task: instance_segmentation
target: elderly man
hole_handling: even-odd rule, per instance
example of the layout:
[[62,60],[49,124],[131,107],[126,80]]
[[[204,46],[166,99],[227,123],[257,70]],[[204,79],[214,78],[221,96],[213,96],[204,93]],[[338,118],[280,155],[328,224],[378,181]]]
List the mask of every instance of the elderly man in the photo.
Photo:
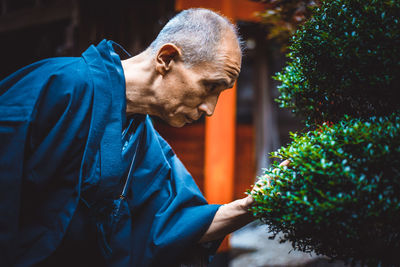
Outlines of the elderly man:
[[225,18],[209,10],[191,9],[182,12],[167,23],[151,46],[140,54],[121,61],[127,55],[121,47],[110,41],[103,41],[97,47],[92,46],[78,58],[62,58],[40,61],[24,68],[8,77],[0,83],[0,184],[1,196],[0,240],[1,266],[175,266],[193,251],[202,251],[206,255],[214,252],[220,238],[253,220],[247,211],[252,202],[250,196],[222,206],[207,204],[193,180],[169,146],[153,128],[149,115],[160,117],[172,126],[180,127],[200,118],[203,114],[211,116],[221,92],[232,87],[239,74],[241,62],[240,42],[235,27]]

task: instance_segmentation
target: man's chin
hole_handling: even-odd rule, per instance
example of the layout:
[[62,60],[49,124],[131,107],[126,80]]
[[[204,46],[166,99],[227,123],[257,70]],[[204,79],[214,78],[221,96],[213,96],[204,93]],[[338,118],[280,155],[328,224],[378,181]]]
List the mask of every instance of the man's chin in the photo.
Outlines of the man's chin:
[[174,127],[179,128],[183,127],[186,123],[187,122],[181,121],[180,122],[174,121],[170,122],[172,121],[168,122],[169,125]]
[[194,120],[186,116],[173,116],[175,117],[170,116],[172,117],[167,117],[163,120],[166,122],[171,126],[179,128],[185,126],[186,124],[190,124],[194,122]]

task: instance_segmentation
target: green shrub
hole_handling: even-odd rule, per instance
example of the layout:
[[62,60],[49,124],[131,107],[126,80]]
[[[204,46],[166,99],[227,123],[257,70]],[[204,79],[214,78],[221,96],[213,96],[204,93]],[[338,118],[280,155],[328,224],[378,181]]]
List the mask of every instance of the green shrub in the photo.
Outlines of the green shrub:
[[278,159],[288,159],[292,162],[289,167],[278,166],[276,162],[265,174],[273,178],[269,188],[265,187],[252,193],[255,203],[252,212],[270,227],[270,231],[275,235],[279,232],[283,232],[282,241],[290,241],[294,248],[306,252],[314,252],[347,261],[361,261],[371,266],[384,265],[398,265],[397,254],[400,250],[400,117],[394,114],[388,118],[373,118],[366,121],[347,117],[338,124],[330,125],[324,124],[313,131],[303,134],[291,134],[292,143],[271,154]]
[[278,100],[282,107],[290,108],[294,113],[303,115],[308,125],[315,125],[325,121],[338,122],[345,114],[355,117],[365,118],[390,114],[400,108],[399,94],[400,72],[400,0],[331,0],[322,2],[321,6],[316,8],[314,16],[299,29],[293,38],[289,55],[291,61],[282,72],[277,75],[276,79],[282,82],[279,89],[281,94]]
[[290,108],[296,114],[302,115],[310,131],[302,134],[292,134],[292,143],[271,154],[278,159],[288,159],[292,162],[289,167],[274,165],[265,171],[264,180],[269,176],[273,178],[271,186],[262,186],[259,191],[252,191],[255,202],[252,212],[267,224],[273,236],[283,231],[282,241],[290,241],[295,249],[307,252],[314,252],[353,263],[359,262],[373,266],[399,266],[397,254],[400,250],[400,103],[399,99],[400,81],[400,0],[325,0],[315,11],[313,17],[296,32],[290,47],[289,62],[283,71],[275,77],[281,82],[279,101],[282,107]]

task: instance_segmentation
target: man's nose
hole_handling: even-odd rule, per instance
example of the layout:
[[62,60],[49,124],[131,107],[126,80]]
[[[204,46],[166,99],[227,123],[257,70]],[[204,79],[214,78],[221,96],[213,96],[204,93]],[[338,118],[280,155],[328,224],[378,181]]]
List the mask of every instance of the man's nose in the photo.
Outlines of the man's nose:
[[213,114],[217,103],[218,97],[218,95],[215,95],[207,97],[203,103],[199,105],[198,109],[203,112],[208,116],[214,115]]

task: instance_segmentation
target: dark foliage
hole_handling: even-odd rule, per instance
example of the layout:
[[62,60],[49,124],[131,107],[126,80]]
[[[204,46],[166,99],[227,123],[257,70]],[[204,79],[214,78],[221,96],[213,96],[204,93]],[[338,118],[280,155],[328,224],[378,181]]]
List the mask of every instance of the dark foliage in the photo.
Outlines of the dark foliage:
[[282,82],[280,89],[281,95],[278,100],[282,107],[291,108],[293,112],[304,116],[308,125],[318,124],[325,121],[338,122],[345,114],[355,117],[363,117],[378,116],[390,114],[400,108],[399,94],[400,76],[400,1],[366,0],[334,0],[323,2],[321,7],[317,8],[315,15],[298,30],[290,47],[289,57],[291,61],[283,71],[275,77]]
[[273,178],[271,187],[264,187],[252,194],[257,203],[252,210],[255,216],[261,219],[270,226],[270,230],[274,235],[281,231],[284,233],[283,241],[290,241],[295,249],[307,252],[315,251],[316,253],[347,261],[360,260],[372,266],[395,264],[398,260],[396,256],[400,247],[400,118],[394,115],[389,118],[373,118],[366,122],[356,119],[347,118],[339,123],[329,126],[325,124],[314,131],[299,135],[292,134],[293,143],[271,154],[277,158],[291,160],[290,168],[274,165],[275,170],[268,169],[262,179],[267,179],[267,175]]
[[[251,192],[256,203],[252,209],[254,215],[268,224],[273,236],[283,231],[282,241],[290,241],[295,249],[325,255],[348,262],[366,264],[370,266],[399,266],[397,256],[400,249],[400,100],[400,0],[325,0],[315,11],[314,16],[297,31],[291,43],[289,56],[291,60],[285,68],[276,78],[281,81],[279,102],[285,107],[304,117],[308,132],[301,134],[292,134],[292,143],[271,154],[275,158],[291,160],[289,168],[274,164],[261,179],[266,184]],[[266,183],[272,178],[271,184]]]
[[283,50],[286,48],[290,38],[295,32],[300,25],[310,18],[312,11],[312,9],[319,5],[320,1],[318,0],[252,0],[254,1],[268,4],[268,9],[262,12],[259,12],[258,15],[261,19],[263,24],[266,25],[268,33],[267,36],[268,39],[273,39],[281,43]]

